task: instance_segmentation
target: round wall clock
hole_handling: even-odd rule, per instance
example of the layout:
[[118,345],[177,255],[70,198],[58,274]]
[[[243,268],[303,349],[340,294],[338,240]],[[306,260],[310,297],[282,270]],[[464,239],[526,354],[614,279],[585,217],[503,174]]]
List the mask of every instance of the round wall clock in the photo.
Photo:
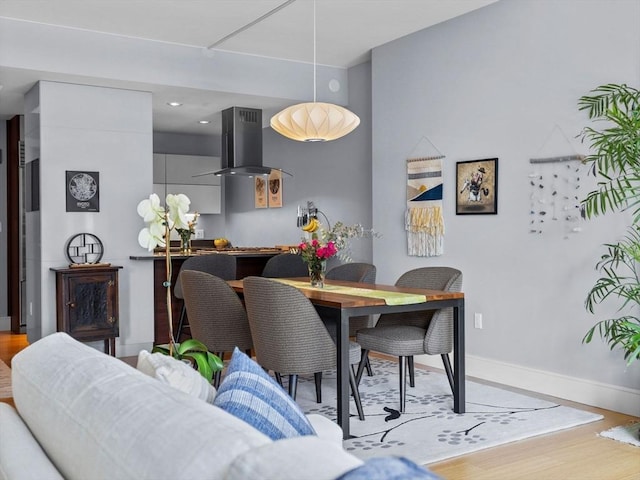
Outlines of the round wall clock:
[[99,263],[103,255],[103,244],[97,236],[89,233],[79,233],[70,238],[66,245],[66,254],[69,261],[73,264],[92,264]]
[[93,176],[88,173],[83,172],[75,175],[71,178],[68,185],[69,192],[77,201],[87,201],[94,197],[97,191],[98,185]]

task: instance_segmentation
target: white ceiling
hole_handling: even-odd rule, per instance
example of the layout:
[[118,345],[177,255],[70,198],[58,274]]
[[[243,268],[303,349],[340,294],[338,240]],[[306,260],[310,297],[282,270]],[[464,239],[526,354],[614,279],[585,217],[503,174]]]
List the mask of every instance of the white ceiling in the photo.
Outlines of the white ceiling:
[[[285,6],[261,21],[238,33],[215,47],[220,50],[305,62],[313,62],[313,0],[142,0],[0,0],[0,16],[21,20],[205,48],[210,46],[280,6]],[[316,0],[317,63],[338,67],[349,67],[368,60],[372,48],[491,3],[497,0]],[[198,132],[196,120],[203,112],[183,109],[168,112],[164,105],[179,93],[185,103],[192,101],[199,105],[206,104],[211,116],[230,104],[241,105],[244,98],[201,98],[208,93],[195,90],[177,92],[173,89],[150,85],[145,88],[154,94],[154,130],[193,133]],[[42,72],[2,69],[0,80],[0,118],[6,118],[22,112],[21,97],[38,79],[45,78]],[[279,108],[274,99],[254,99],[264,108]],[[47,79],[65,81],[59,76],[46,76]]]

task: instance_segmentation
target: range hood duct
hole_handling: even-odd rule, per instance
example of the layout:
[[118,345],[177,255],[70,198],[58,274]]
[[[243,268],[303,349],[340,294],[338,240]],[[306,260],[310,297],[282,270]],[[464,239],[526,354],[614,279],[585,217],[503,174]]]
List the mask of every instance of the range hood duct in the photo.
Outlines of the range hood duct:
[[282,170],[262,165],[263,144],[262,139],[262,110],[242,107],[232,107],[222,111],[222,132],[221,139],[222,143],[221,170],[213,173],[217,175],[239,175],[244,176],[267,175],[273,170],[278,170],[287,175],[292,175]]

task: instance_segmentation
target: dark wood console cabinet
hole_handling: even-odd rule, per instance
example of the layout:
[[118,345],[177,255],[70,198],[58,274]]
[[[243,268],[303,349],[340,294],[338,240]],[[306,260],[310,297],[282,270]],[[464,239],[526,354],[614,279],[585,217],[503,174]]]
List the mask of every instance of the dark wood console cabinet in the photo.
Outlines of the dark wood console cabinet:
[[79,341],[90,342],[104,340],[104,352],[115,357],[115,338],[119,336],[118,270],[123,267],[117,266],[103,266],[87,267],[83,266],[75,268],[52,268],[56,276],[57,330],[65,332]]

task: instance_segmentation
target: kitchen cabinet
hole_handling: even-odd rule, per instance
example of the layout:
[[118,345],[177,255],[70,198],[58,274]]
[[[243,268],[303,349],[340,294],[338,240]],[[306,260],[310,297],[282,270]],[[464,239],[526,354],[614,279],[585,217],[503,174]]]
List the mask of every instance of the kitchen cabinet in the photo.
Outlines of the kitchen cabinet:
[[182,193],[188,196],[191,201],[190,212],[197,211],[202,214],[221,214],[221,178],[214,175],[196,176],[207,172],[218,171],[221,167],[221,157],[168,154],[155,153],[153,157],[153,191],[163,199],[170,193]]
[[[131,257],[140,260],[154,260],[154,344],[166,344],[169,338],[168,313],[166,299],[166,289],[164,283],[167,279],[165,257],[156,256],[150,257],[145,256],[141,257]],[[238,252],[234,254],[237,262],[236,278],[241,279],[247,276],[260,276],[267,260],[281,252],[272,251],[272,252],[249,251],[245,253]],[[177,332],[180,317],[184,303],[174,295],[174,288],[172,288],[172,311],[173,331]],[[182,256],[175,254],[171,254],[172,270],[171,284],[175,286],[182,265],[189,256]],[[175,341],[185,340],[182,338]],[[209,253],[215,255],[218,253]]]

